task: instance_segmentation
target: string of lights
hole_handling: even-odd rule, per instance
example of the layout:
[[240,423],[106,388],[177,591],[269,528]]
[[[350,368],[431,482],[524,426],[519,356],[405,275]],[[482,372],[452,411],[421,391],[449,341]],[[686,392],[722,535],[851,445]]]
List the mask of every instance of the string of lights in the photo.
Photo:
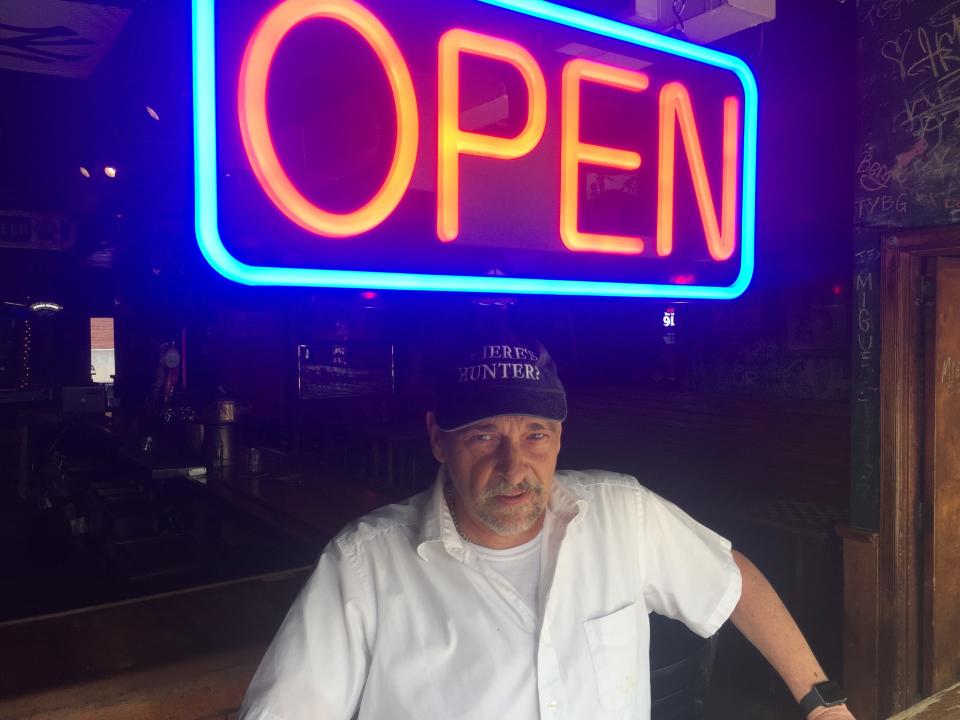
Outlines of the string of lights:
[[20,389],[26,389],[30,387],[31,381],[31,356],[32,330],[30,321],[24,321],[24,327],[23,350],[22,356],[21,371]]

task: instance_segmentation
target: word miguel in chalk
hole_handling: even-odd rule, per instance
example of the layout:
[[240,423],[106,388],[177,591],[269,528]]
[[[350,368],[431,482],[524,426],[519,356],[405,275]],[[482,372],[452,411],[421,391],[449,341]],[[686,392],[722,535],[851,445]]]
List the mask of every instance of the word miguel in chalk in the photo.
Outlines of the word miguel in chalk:
[[[390,31],[370,9],[351,0],[306,3],[287,0],[265,13],[247,42],[239,74],[238,109],[243,148],[259,184],[274,205],[293,222],[316,235],[333,238],[349,238],[374,229],[394,213],[410,184],[420,145],[421,110],[408,62]],[[273,59],[285,37],[302,22],[317,19],[336,21],[355,31],[372,50],[389,83],[396,119],[395,151],[383,182],[367,203],[349,212],[335,212],[321,207],[296,188],[281,163],[268,128],[268,79]],[[585,164],[634,172],[642,165],[637,151],[584,142],[580,130],[582,87],[589,83],[628,93],[643,93],[651,84],[646,73],[575,57],[563,66],[556,100],[549,107],[559,108],[559,235],[567,250],[640,255],[651,241],[659,258],[673,252],[677,130],[684,148],[709,255],[715,262],[730,259],[737,246],[737,201],[740,165],[740,99],[731,95],[722,100],[722,164],[719,212],[708,178],[705,159],[689,90],[682,82],[670,81],[659,88],[655,238],[581,231],[578,220],[579,170]],[[467,156],[509,161],[527,156],[543,140],[548,110],[548,88],[541,66],[528,49],[511,39],[457,27],[442,32],[437,46],[436,236],[443,244],[455,241],[460,233],[460,157]],[[507,66],[518,74],[526,90],[526,122],[518,134],[509,138],[462,129],[461,125],[461,58],[470,55]]]

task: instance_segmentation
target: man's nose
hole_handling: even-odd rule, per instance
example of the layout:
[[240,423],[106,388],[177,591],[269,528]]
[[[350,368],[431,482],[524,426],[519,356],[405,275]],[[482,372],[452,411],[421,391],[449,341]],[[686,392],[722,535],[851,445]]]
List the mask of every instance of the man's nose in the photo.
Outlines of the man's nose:
[[500,448],[501,455],[500,460],[500,468],[503,475],[510,484],[518,484],[525,478],[525,465],[523,461],[522,449],[519,441],[507,438],[501,443]]

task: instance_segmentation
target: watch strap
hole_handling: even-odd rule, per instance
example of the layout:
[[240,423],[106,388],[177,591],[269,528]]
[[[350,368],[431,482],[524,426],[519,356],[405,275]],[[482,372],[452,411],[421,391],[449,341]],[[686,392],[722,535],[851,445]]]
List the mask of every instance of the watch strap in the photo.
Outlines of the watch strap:
[[814,709],[825,705],[823,699],[818,690],[814,688],[799,700],[799,704],[802,715],[805,719]]
[[821,693],[819,687],[818,683],[813,689],[799,700],[799,705],[804,718],[811,712],[819,707],[830,707],[842,704],[846,702],[846,698],[839,698],[831,700],[825,699]]

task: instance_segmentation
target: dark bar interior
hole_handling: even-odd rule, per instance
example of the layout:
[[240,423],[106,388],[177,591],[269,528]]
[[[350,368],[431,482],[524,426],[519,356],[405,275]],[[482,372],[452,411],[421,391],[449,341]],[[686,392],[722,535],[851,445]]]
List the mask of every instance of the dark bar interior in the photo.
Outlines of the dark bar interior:
[[[186,0],[17,0],[0,5],[0,651],[0,718],[236,718],[254,670],[324,548],[350,521],[430,488],[439,470],[424,423],[443,353],[458,339],[504,327],[535,336],[549,349],[564,383],[569,408],[557,468],[624,472],[727,539],[762,571],[792,614],[827,676],[843,683],[857,719],[889,718],[959,682],[960,616],[946,598],[960,589],[960,577],[947,560],[957,541],[957,383],[950,277],[960,249],[960,139],[956,77],[960,69],[959,3],[779,0],[774,19],[697,41],[702,16],[737,3],[660,2],[661,24],[652,28],[744,59],[756,78],[758,98],[755,269],[747,290],[733,299],[630,297],[247,285],[223,277],[205,258],[197,242],[191,4]],[[705,641],[677,621],[650,616],[652,719],[800,718],[794,696],[769,664],[731,623]],[[234,169],[240,141],[221,140],[223,204],[239,208],[220,225],[246,262],[315,263],[310,247],[256,216],[267,202],[248,169]],[[542,262],[522,252],[451,243],[450,267],[511,276]],[[550,272],[617,278],[634,260],[556,256]],[[342,260],[364,270],[412,263],[422,238],[380,256],[374,244]],[[564,5],[635,26],[643,0],[571,0]],[[630,190],[600,191],[590,210],[599,227],[621,222]],[[597,91],[598,112],[583,118],[584,130],[628,126],[618,106]],[[464,204],[461,222],[510,223],[495,207]],[[281,153],[336,155],[284,130]],[[320,194],[351,178],[352,169],[325,179],[295,178]],[[415,83],[437,51],[430,45],[411,61]],[[328,142],[348,147],[370,128],[362,123]],[[272,118],[303,110],[293,102],[270,97]],[[416,173],[405,211],[427,199]],[[363,166],[381,178],[389,156],[379,156]],[[320,84],[323,71],[302,70],[302,87]],[[338,92],[374,115],[347,83]],[[237,17],[277,5],[250,1]],[[512,113],[500,130],[515,135],[521,124]],[[548,94],[547,112],[559,112],[560,100]],[[487,7],[463,21],[487,22]],[[642,160],[656,163],[654,138]]]

